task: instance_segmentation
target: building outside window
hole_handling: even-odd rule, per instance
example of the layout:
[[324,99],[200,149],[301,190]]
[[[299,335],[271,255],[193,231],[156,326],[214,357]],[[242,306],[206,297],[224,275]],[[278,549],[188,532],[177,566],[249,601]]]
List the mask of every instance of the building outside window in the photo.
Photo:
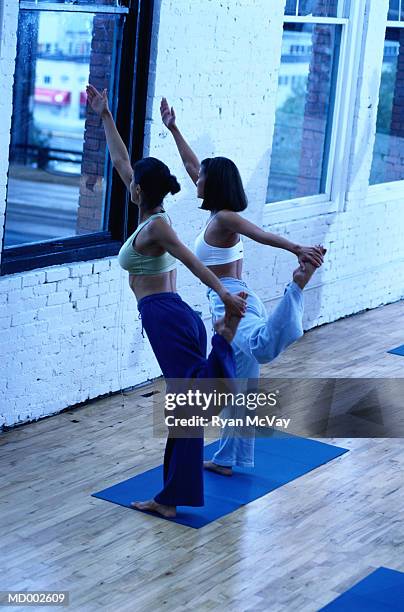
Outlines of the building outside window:
[[388,21],[385,38],[382,71],[377,115],[376,134],[374,146],[370,178],[369,183],[373,185],[404,180],[404,0],[390,0],[389,4]]

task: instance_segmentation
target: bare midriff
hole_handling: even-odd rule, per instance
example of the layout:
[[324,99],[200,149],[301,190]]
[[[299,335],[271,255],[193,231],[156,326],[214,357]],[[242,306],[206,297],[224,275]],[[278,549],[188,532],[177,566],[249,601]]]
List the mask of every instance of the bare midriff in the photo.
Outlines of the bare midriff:
[[129,274],[129,285],[136,297],[138,301],[142,298],[154,294],[164,292],[176,292],[176,270],[170,270],[172,271],[154,275],[139,275]]
[[[160,274],[152,275],[139,275],[129,274],[129,285],[138,300],[149,295],[164,292],[176,292],[176,284],[177,270],[172,271]],[[207,266],[218,278],[229,277],[235,278],[241,280],[242,276],[243,258],[229,263]],[[233,245],[240,239],[238,235],[233,233],[229,235],[223,236],[223,233],[219,234],[218,230],[212,232],[213,226],[209,233],[214,246],[228,247]],[[161,248],[145,254],[156,255],[161,255]],[[139,244],[138,249],[144,250],[143,245]],[[137,240],[138,244],[142,240]],[[216,225],[213,221],[212,226]]]
[[225,264],[213,265],[208,267],[218,278],[229,277],[236,278],[240,280],[242,279],[242,271],[243,259],[240,259],[233,262]]

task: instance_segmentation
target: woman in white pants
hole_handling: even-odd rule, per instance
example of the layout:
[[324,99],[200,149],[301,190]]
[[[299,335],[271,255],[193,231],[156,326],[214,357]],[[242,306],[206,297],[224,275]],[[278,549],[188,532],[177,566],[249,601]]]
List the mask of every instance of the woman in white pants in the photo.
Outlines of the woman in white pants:
[[[195,241],[195,255],[215,274],[231,293],[246,291],[248,295],[246,315],[242,320],[232,343],[236,361],[236,375],[240,380],[240,389],[246,379],[259,379],[260,364],[269,363],[288,346],[303,335],[302,321],[303,311],[303,290],[316,268],[322,264],[325,251],[322,246],[306,247],[295,244],[279,236],[264,231],[238,214],[247,207],[247,200],[238,169],[232,161],[223,157],[208,158],[200,162],[178,129],[174,110],[163,97],[160,110],[163,122],[172,134],[187,172],[197,187],[197,197],[203,200],[201,208],[210,211],[211,215],[206,226]],[[293,274],[293,281],[289,283],[280,302],[271,315],[267,314],[265,306],[255,292],[250,289],[242,279],[243,247],[241,234],[262,244],[287,250],[295,254],[300,264]],[[233,466],[254,466],[254,436],[241,428],[225,427],[222,431],[219,449],[210,461],[205,462],[205,468],[223,475],[231,475]],[[212,316],[214,321],[223,315],[223,308],[219,297],[212,289],[208,294]],[[229,416],[236,417],[241,408],[229,405],[226,409]]]

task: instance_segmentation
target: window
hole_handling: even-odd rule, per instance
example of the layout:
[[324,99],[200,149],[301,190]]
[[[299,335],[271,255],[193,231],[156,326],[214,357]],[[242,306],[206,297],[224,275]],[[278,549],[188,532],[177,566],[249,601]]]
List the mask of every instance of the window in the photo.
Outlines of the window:
[[376,132],[369,184],[371,185],[404,180],[404,1],[390,0],[388,16],[388,26],[386,30],[377,116]]
[[[315,196],[331,200],[332,164],[336,146],[335,135],[338,116],[336,112],[338,89],[341,84],[343,57],[342,49],[346,48],[349,9],[349,2],[334,0],[288,0],[286,4],[276,107],[274,132],[267,195],[267,203],[300,199]],[[343,143],[340,136],[339,147]]]
[[132,153],[133,160],[142,156],[148,61],[151,29],[152,1],[82,0],[78,6],[68,1],[29,0],[20,2],[15,79],[14,85],[9,174],[2,264],[1,273],[6,273],[51,264],[116,254],[129,226],[136,224],[132,213],[127,211],[127,194],[110,167],[101,119],[88,108],[85,90],[86,83],[91,82],[99,89],[108,88],[111,109],[117,120],[119,128]]

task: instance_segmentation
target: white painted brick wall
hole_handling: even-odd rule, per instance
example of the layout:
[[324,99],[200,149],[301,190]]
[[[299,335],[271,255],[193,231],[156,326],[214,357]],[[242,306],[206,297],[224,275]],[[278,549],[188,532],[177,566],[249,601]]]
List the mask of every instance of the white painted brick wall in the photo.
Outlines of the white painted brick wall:
[[[159,23],[155,23],[148,117],[145,132],[151,155],[163,158],[178,177],[183,189],[175,198],[167,197],[167,207],[181,238],[189,245],[206,220],[206,213],[198,209],[194,186],[184,172],[171,137],[161,125],[158,108],[162,94],[176,107],[179,125],[200,157],[223,154],[235,160],[240,169],[250,201],[246,215],[254,221],[297,242],[308,244],[322,242],[330,249],[325,264],[305,292],[305,329],[403,297],[403,202],[387,198],[371,206],[367,201],[367,186],[374,138],[377,91],[369,87],[369,78],[380,63],[381,49],[373,41],[382,40],[387,0],[368,4],[369,41],[365,41],[354,115],[354,135],[345,212],[270,225],[264,207],[269,168],[282,29],[283,0],[203,0],[162,0]],[[0,278],[0,424],[10,425],[52,414],[66,407],[109,392],[139,384],[160,374],[146,336],[142,338],[135,300],[129,288],[127,278],[114,259],[74,263]],[[17,0],[5,0],[1,27],[0,92],[0,228],[3,232],[17,17]],[[271,308],[277,303],[297,262],[292,255],[246,241],[245,278]],[[177,282],[181,294],[193,307],[202,310],[210,331],[205,288],[181,265]]]

